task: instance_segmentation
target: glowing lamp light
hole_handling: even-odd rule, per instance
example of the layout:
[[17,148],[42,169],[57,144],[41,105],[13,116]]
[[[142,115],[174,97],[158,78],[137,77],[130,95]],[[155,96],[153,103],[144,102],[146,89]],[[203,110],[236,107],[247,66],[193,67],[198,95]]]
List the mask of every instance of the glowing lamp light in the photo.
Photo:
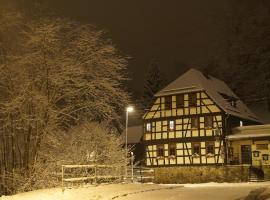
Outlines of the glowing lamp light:
[[126,111],[129,112],[133,112],[134,108],[130,106],[128,107],[127,107]]

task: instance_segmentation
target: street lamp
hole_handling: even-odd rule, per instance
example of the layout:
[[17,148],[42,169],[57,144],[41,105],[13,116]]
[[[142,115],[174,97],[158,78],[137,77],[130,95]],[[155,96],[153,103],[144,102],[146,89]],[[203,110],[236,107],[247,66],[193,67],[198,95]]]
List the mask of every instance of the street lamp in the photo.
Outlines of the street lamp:
[[[126,128],[125,141],[126,139],[125,143],[126,157],[127,161],[128,159],[128,146],[127,148],[128,144],[127,146],[128,140],[127,142],[128,132],[128,113],[133,112],[134,108],[131,106],[130,106],[126,108]],[[127,178],[127,173],[128,175],[127,170],[127,166],[126,169],[126,180]]]

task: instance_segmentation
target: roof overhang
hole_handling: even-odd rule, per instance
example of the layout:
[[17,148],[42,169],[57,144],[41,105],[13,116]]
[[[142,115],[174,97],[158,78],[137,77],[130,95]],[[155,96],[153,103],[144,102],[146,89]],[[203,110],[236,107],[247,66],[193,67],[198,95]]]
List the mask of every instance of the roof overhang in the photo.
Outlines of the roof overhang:
[[265,133],[267,134],[240,134],[230,135],[226,137],[229,140],[235,140],[248,139],[263,138],[269,138],[270,140],[270,133]]
[[269,138],[270,140],[270,124],[266,124],[268,125],[261,125],[247,126],[237,127],[232,130],[232,135],[227,136],[226,138],[229,140],[235,140],[248,139]]
[[193,86],[189,87],[185,87],[173,89],[167,90],[163,90],[155,94],[154,96],[157,97],[169,95],[173,95],[178,94],[187,93],[196,92],[203,91],[203,89],[197,86]]

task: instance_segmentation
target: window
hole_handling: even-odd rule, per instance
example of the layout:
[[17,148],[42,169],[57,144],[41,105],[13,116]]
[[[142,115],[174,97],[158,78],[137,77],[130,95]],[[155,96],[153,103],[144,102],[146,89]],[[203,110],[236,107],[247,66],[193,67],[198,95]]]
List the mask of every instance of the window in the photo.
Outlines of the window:
[[256,149],[259,150],[267,150],[268,148],[268,144],[256,144]]
[[176,145],[174,144],[169,144],[169,156],[176,156]]
[[190,94],[189,95],[189,106],[196,106],[197,104],[197,98],[196,93],[192,93]]
[[230,100],[230,102],[231,106],[236,107],[236,101],[234,100]]
[[169,123],[169,130],[172,131],[175,129],[175,121],[174,120],[170,120]]
[[206,154],[215,154],[215,147],[214,142],[206,142]]
[[199,127],[199,118],[197,117],[192,117],[191,120],[191,128],[193,128],[194,129]]
[[234,153],[234,151],[233,147],[229,147],[228,152],[229,150],[229,156],[232,157],[233,157]]
[[157,157],[164,157],[164,146],[162,143],[161,145],[157,145]]
[[184,95],[182,94],[180,94],[176,96],[176,107],[179,108],[183,108],[184,106]]
[[269,155],[268,154],[264,154],[262,155],[263,161],[265,161],[269,160]]
[[244,126],[243,125],[243,121],[240,120],[240,127]]
[[192,154],[198,154],[199,156],[200,152],[200,143],[192,143]]
[[204,118],[205,128],[212,128],[213,126],[213,117],[211,116],[205,116]]
[[171,96],[166,96],[165,99],[165,109],[167,110],[172,108],[172,100]]
[[146,132],[151,132],[151,123],[147,123],[146,126]]

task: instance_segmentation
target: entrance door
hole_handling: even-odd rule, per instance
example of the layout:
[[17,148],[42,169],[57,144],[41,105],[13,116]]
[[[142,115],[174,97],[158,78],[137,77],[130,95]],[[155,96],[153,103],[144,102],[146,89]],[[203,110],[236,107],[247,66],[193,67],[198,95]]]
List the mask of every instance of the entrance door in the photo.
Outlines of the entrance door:
[[252,160],[251,149],[251,145],[241,145],[241,152],[242,164],[252,164]]

